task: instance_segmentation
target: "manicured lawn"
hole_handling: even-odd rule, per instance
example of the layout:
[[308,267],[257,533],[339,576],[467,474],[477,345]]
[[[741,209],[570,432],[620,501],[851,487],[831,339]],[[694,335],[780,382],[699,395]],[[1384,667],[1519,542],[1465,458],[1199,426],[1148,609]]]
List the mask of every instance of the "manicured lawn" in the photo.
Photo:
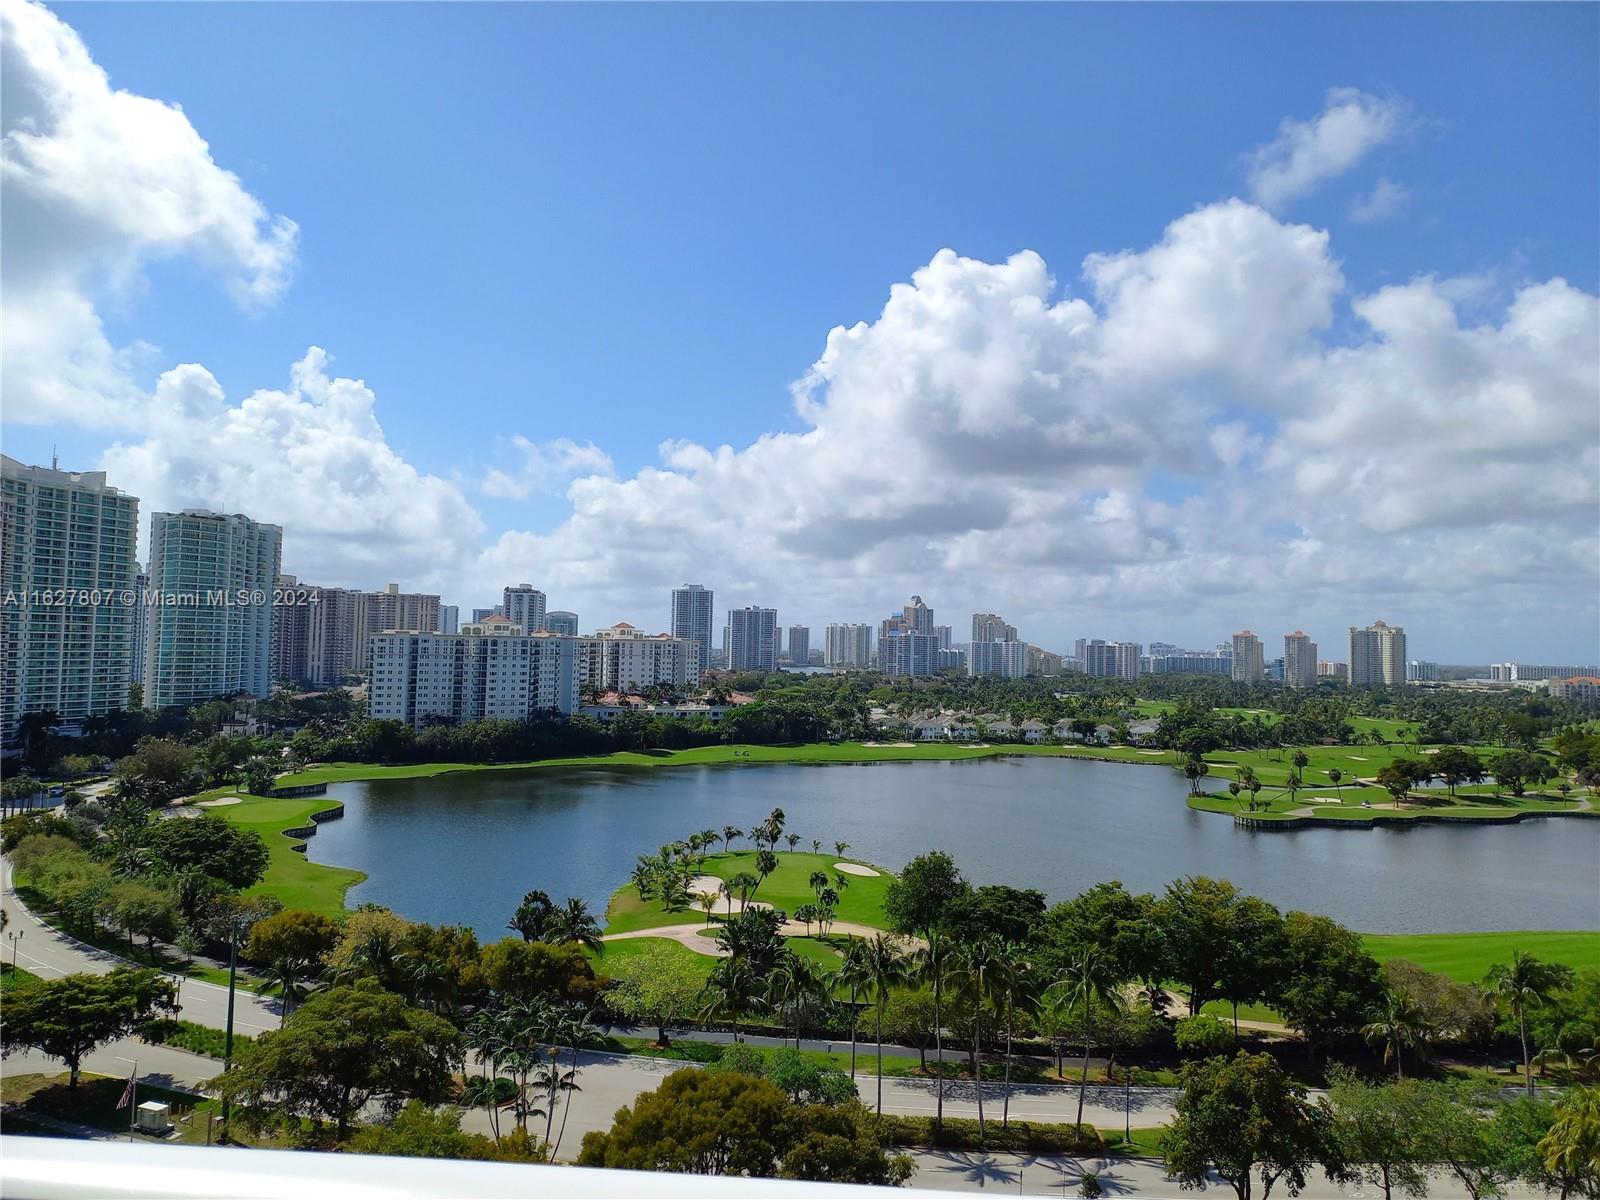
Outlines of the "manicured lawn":
[[[29,1117],[46,1117],[88,1126],[102,1131],[126,1134],[129,1128],[130,1110],[116,1108],[127,1083],[126,1077],[110,1077],[81,1073],[77,1089],[68,1088],[68,1073],[56,1075],[28,1074],[0,1077],[0,1101],[20,1106],[18,1113],[25,1121]],[[178,1127],[178,1143],[204,1143],[208,1114],[217,1107],[216,1103],[196,1094],[140,1083],[137,1088],[136,1102],[159,1101],[171,1105],[171,1118]],[[166,1139],[140,1137],[140,1140],[159,1141]]]
[[1106,1140],[1108,1153],[1114,1155],[1158,1158],[1162,1156],[1162,1140],[1168,1131],[1166,1126],[1134,1127],[1126,1132],[1130,1135],[1125,1139],[1124,1128],[1101,1127],[1099,1131]]
[[1443,973],[1460,982],[1481,982],[1491,964],[1510,961],[1514,950],[1526,951],[1545,961],[1561,963],[1576,969],[1600,969],[1600,932],[1576,931],[1536,931],[1528,932],[1481,932],[1399,935],[1362,935],[1367,950],[1381,962],[1394,957],[1410,960],[1431,971]]
[[691,963],[703,974],[708,973],[716,959],[710,954],[698,954],[671,938],[633,938],[605,943],[603,955],[587,952],[597,974],[607,974],[607,965],[641,955],[648,948],[661,947],[675,957],[680,956]]
[[4,994],[13,990],[30,986],[40,980],[39,976],[22,968],[14,968],[9,964],[2,964],[0,968],[0,994]]
[[[753,900],[769,903],[792,914],[799,906],[816,901],[807,880],[813,871],[823,870],[832,882],[834,862],[843,861],[836,855],[782,850],[777,853],[779,865],[754,894]],[[657,900],[642,901],[631,883],[616,891],[607,909],[607,932],[622,932],[665,925],[704,921],[703,911],[696,907],[670,912]],[[836,920],[884,928],[882,901],[892,877],[886,872],[874,877],[846,876],[849,885],[841,891]],[[698,872],[727,879],[741,872],[755,873],[756,854],[752,850],[708,854]]]

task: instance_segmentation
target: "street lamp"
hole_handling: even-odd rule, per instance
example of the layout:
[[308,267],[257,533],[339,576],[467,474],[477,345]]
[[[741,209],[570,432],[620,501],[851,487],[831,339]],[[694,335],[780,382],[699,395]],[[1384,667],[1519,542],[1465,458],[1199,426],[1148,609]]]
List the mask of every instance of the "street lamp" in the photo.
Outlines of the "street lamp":
[[17,969],[17,959],[19,947],[19,943],[25,934],[26,930],[9,931],[6,936],[11,943],[13,952],[13,959],[12,964],[14,974]]

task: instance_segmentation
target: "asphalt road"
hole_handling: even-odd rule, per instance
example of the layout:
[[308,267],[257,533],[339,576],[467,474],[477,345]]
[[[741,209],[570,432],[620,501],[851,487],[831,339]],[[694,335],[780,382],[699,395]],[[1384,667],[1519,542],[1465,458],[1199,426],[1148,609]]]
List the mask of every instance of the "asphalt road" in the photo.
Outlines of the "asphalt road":
[[[0,903],[7,913],[6,940],[0,943],[6,961],[48,979],[72,973],[104,974],[120,965],[126,965],[126,960],[82,942],[43,923],[19,902],[12,887],[10,862],[4,864]],[[226,1027],[228,989],[223,986],[182,978],[179,982],[180,1017],[218,1030]],[[279,1003],[236,988],[234,1026],[236,1033],[255,1034],[279,1027]]]

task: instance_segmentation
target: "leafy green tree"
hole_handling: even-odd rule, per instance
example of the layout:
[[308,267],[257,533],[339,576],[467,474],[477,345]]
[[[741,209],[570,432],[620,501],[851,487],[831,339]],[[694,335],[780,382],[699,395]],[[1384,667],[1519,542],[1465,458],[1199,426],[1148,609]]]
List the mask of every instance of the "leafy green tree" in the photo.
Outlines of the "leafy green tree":
[[149,827],[146,840],[154,871],[171,876],[192,868],[239,889],[251,887],[264,876],[268,861],[268,848],[261,836],[253,830],[242,829],[221,818],[208,816],[192,820],[159,820]]
[[1457,787],[1463,784],[1481,782],[1485,776],[1484,764],[1475,753],[1457,746],[1447,746],[1439,749],[1432,757],[1432,766],[1438,777],[1445,782],[1451,796],[1455,796]]
[[872,1113],[854,1100],[841,1104],[817,1104],[806,1107],[791,1106],[786,1123],[788,1142],[777,1173],[780,1178],[812,1181],[887,1186],[899,1186],[915,1174],[915,1161],[905,1153],[888,1154],[882,1145]]
[[1516,1023],[1522,1055],[1527,1094],[1532,1097],[1533,1090],[1530,1045],[1528,1035],[1528,1009],[1544,1005],[1554,992],[1571,984],[1572,972],[1562,965],[1544,963],[1531,953],[1514,950],[1511,962],[1491,965],[1487,977],[1490,994],[1509,1009]]
[[101,1045],[131,1035],[143,1027],[177,1013],[176,986],[155,970],[121,967],[104,975],[74,974],[12,990],[6,994],[4,1023],[0,1023],[0,1046],[7,1055],[18,1048],[31,1048],[63,1061],[69,1070],[69,1088],[77,1088],[82,1058]]
[[135,934],[145,937],[148,952],[154,955],[156,939],[169,940],[177,934],[179,926],[177,907],[171,895],[165,890],[134,881],[124,881],[113,886],[107,898],[114,920],[126,933],[131,951]]
[[1600,1091],[1592,1087],[1571,1088],[1554,1106],[1553,1120],[1537,1146],[1546,1173],[1554,1181],[1561,1200],[1577,1194],[1591,1200],[1600,1195]]
[[932,851],[915,857],[890,884],[885,894],[884,909],[892,928],[899,932],[926,937],[929,931],[943,923],[950,907],[971,890],[949,854],[941,851]]
[[1264,1000],[1279,976],[1286,940],[1283,918],[1275,906],[1254,896],[1243,896],[1226,909],[1227,927],[1221,955],[1216,965],[1215,987],[1219,996],[1231,1004],[1233,1014],[1234,1040],[1237,1045],[1239,1004]]
[[483,948],[480,960],[484,982],[494,991],[508,997],[527,999],[543,996],[582,1001],[593,996],[597,986],[593,968],[579,946],[570,944],[557,946],[545,943],[529,943],[507,938]]
[[1020,889],[1004,885],[986,885],[957,896],[945,912],[943,922],[946,931],[960,943],[986,938],[1000,942],[1025,946],[1034,944],[1042,932],[1046,905],[1044,893],[1036,889]]
[[1418,1155],[1421,1161],[1446,1167],[1463,1186],[1471,1200],[1482,1200],[1499,1195],[1505,1183],[1515,1177],[1516,1168],[1507,1158],[1491,1117],[1500,1105],[1494,1088],[1488,1084],[1419,1083],[1420,1100],[1411,1128],[1418,1142]]
[[1155,917],[1166,953],[1166,972],[1189,992],[1190,1014],[1197,1013],[1204,1004],[1218,995],[1220,967],[1231,951],[1230,934],[1235,910],[1242,898],[1232,883],[1203,876],[1190,876],[1170,884],[1156,907]]
[[269,963],[285,958],[304,964],[306,973],[314,973],[322,967],[340,940],[341,930],[337,922],[322,914],[308,910],[287,909],[263,919],[252,927],[244,949],[245,958],[256,963]]
[[1210,1057],[1224,1052],[1235,1039],[1223,1021],[1208,1013],[1200,1013],[1179,1019],[1174,1026],[1174,1041],[1179,1053],[1185,1057]]
[[1186,1064],[1182,1070],[1175,1116],[1163,1144],[1167,1173],[1186,1188],[1204,1187],[1213,1171],[1234,1189],[1239,1200],[1253,1200],[1255,1176],[1261,1176],[1261,1200],[1265,1200],[1281,1179],[1292,1196],[1304,1187],[1306,1175],[1321,1160],[1332,1158],[1325,1112],[1307,1102],[1305,1090],[1292,1082],[1271,1055],[1239,1053],[1231,1060],[1216,1058]]
[[1344,1067],[1330,1069],[1329,1105],[1331,1113],[1330,1138],[1338,1150],[1336,1158],[1347,1165],[1350,1180],[1379,1187],[1385,1200],[1391,1200],[1396,1192],[1409,1197],[1424,1197],[1428,1190],[1427,1164],[1421,1159],[1417,1133],[1421,1096],[1415,1084],[1406,1080],[1372,1085]]
[[1293,911],[1284,920],[1285,945],[1282,970],[1269,1000],[1291,1026],[1303,1032],[1312,1055],[1334,1038],[1352,1036],[1367,1022],[1367,1014],[1379,1001],[1381,990],[1379,966],[1366,951],[1359,936],[1326,916]]
[[310,997],[279,1030],[265,1033],[237,1054],[231,1069],[211,1082],[249,1125],[305,1115],[334,1122],[337,1140],[345,1140],[353,1117],[372,1103],[396,1112],[409,1098],[435,1104],[453,1092],[452,1074],[461,1059],[462,1039],[456,1028],[441,1018],[411,1006],[370,979],[351,985],[331,988]]
[[612,983],[606,994],[607,1005],[630,1020],[657,1027],[659,1045],[668,1046],[670,1031],[687,1023],[694,1015],[703,985],[694,961],[677,947],[648,944],[638,954],[617,960],[608,967]]
[[667,1076],[656,1090],[639,1095],[632,1104],[619,1109],[610,1131],[586,1133],[578,1159],[578,1165],[705,1175],[773,1176],[785,1146],[785,1122],[791,1106],[781,1090],[769,1080],[735,1073],[713,1073],[685,1069]]
[[450,1108],[437,1110],[413,1099],[389,1123],[368,1125],[358,1129],[347,1144],[350,1151],[363,1154],[440,1159],[543,1163],[549,1161],[548,1148],[523,1134],[502,1139],[493,1139],[460,1130],[462,1110]]

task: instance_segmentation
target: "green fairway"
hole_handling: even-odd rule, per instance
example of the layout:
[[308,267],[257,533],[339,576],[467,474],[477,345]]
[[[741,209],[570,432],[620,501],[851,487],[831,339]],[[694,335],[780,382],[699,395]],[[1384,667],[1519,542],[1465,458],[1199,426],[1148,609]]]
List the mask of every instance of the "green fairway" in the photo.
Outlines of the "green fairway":
[[[811,873],[820,870],[829,876],[829,886],[837,888],[833,863],[841,860],[837,855],[778,851],[778,868],[765,879],[752,898],[792,913],[800,906],[816,902],[808,881]],[[607,909],[607,931],[615,933],[668,925],[704,922],[704,912],[696,906],[669,912],[657,899],[642,901],[631,883],[615,892]],[[892,877],[886,872],[871,877],[846,875],[847,885],[841,891],[836,920],[881,928],[886,926],[881,904]],[[756,853],[749,851],[708,854],[697,872],[726,880],[741,872],[755,873]]]
[[1522,931],[1518,932],[1477,932],[1405,935],[1362,935],[1367,950],[1381,962],[1393,958],[1407,959],[1431,971],[1443,973],[1460,982],[1481,982],[1491,964],[1509,962],[1514,951],[1526,951],[1545,961],[1564,964],[1575,969],[1600,969],[1600,931]]
[[721,745],[678,750],[626,751],[594,756],[557,758],[515,763],[437,763],[390,765],[359,763],[332,763],[289,774],[277,781],[280,787],[365,780],[424,778],[455,772],[526,770],[596,766],[606,767],[627,766],[650,767],[709,765],[745,766],[778,763],[852,763],[906,761],[957,761],[1005,756],[1085,757],[1142,762],[1177,761],[1172,754],[1125,747],[1014,744],[976,745],[937,743],[891,744],[861,742],[777,745]]

